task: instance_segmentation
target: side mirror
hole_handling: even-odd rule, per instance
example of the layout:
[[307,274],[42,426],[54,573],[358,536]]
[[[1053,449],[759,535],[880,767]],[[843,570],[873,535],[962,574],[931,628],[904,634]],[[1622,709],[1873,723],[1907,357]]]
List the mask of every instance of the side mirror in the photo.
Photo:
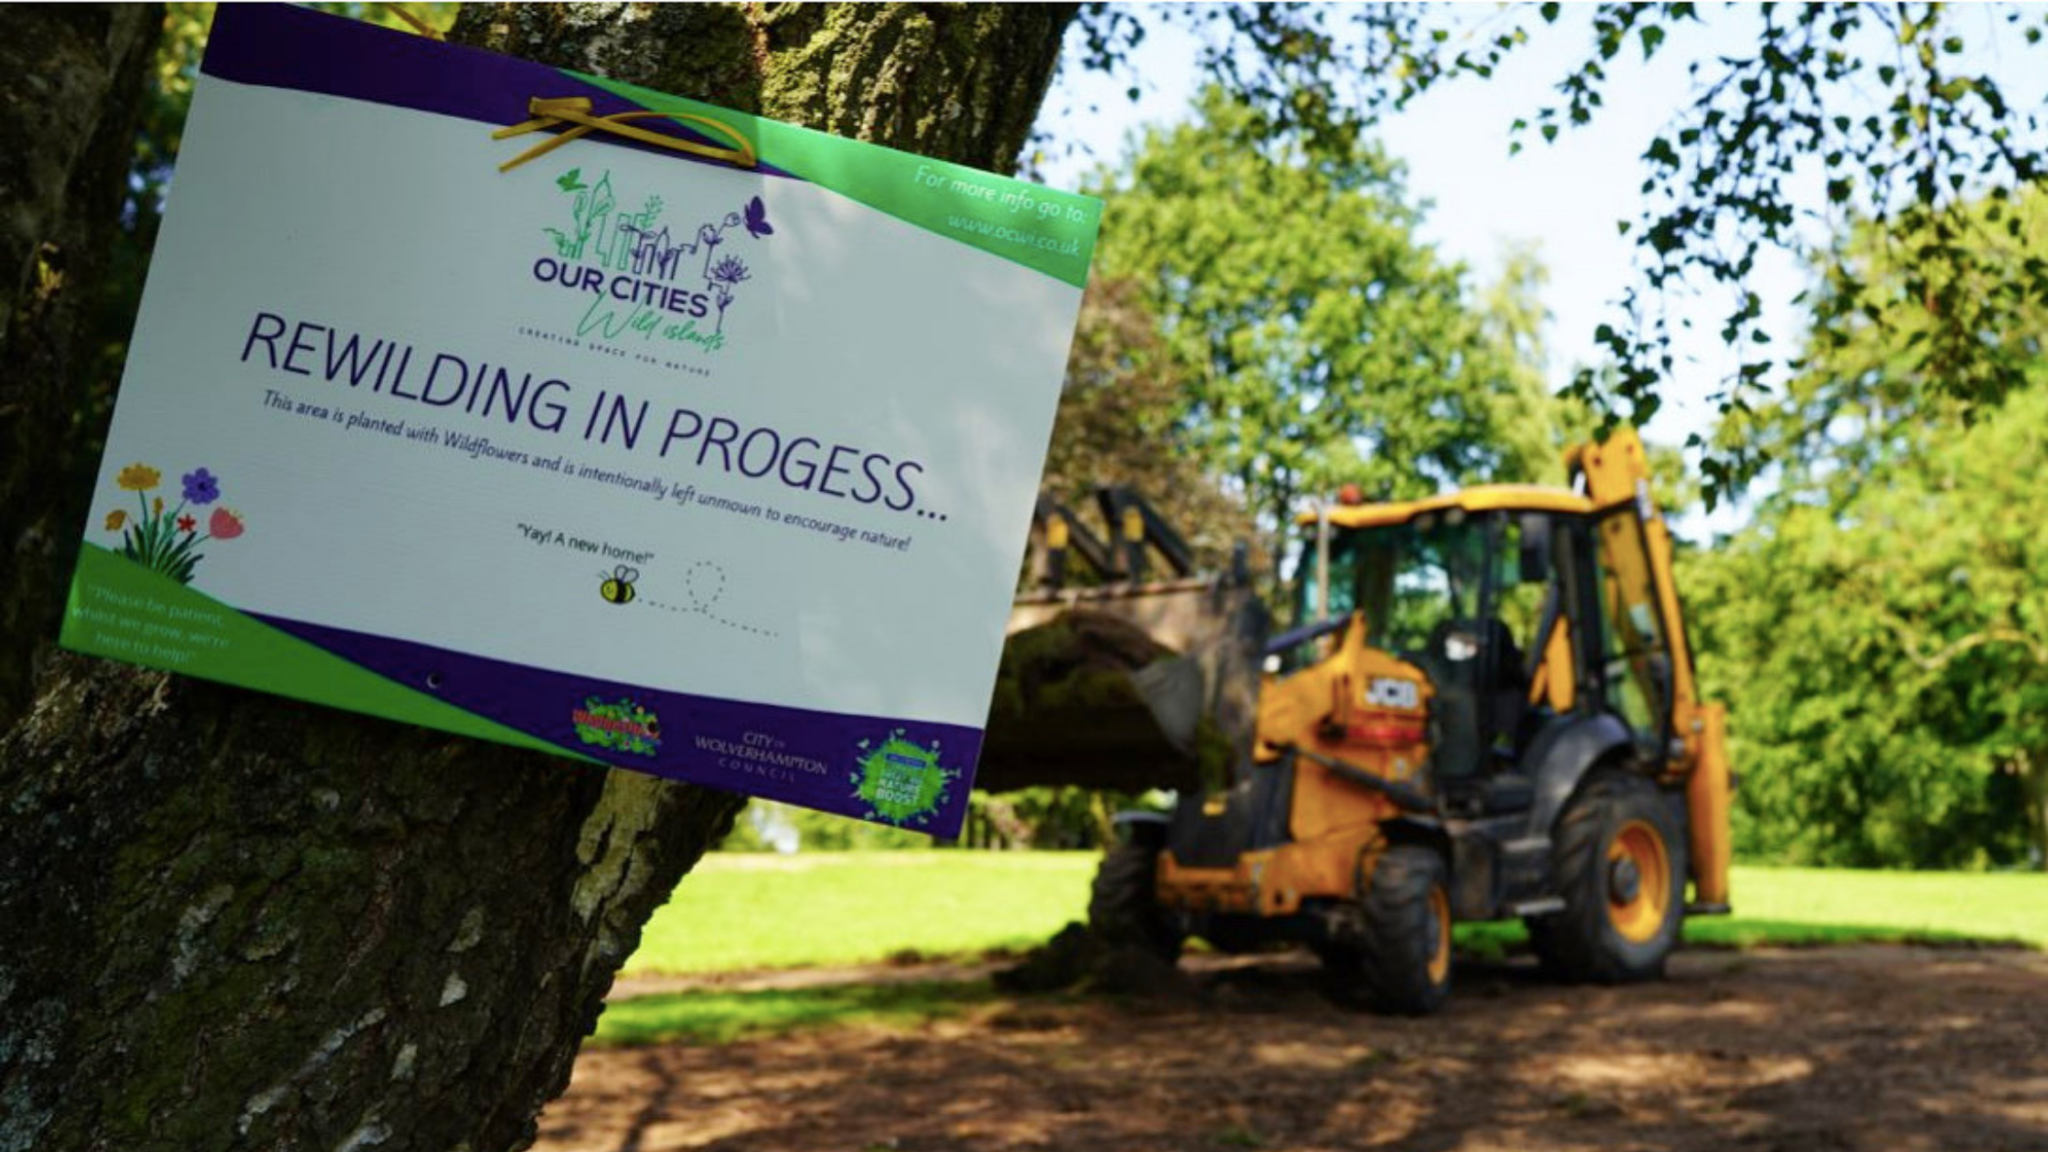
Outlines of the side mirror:
[[1550,581],[1551,521],[1549,516],[1538,513],[1521,516],[1520,523],[1519,570],[1521,584],[1542,584]]

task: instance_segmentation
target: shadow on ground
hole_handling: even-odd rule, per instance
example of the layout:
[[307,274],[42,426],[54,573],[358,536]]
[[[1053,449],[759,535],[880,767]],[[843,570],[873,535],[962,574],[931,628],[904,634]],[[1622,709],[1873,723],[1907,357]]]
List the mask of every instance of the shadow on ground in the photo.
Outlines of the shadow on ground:
[[719,1045],[593,1050],[580,1059],[570,1092],[543,1116],[539,1148],[553,1152],[972,1150],[1404,1149],[1419,1152],[1592,1149],[1654,1152],[1972,1149],[2048,1152],[2048,955],[2026,951],[1863,947],[1747,953],[1691,952],[1675,957],[1669,981],[1630,988],[1557,987],[1524,962],[1463,962],[1451,1010],[1427,1021],[1383,1019],[1333,1007],[1312,961],[1294,957],[1196,962],[1194,1001],[986,999],[956,1015],[904,1029],[841,1028]]

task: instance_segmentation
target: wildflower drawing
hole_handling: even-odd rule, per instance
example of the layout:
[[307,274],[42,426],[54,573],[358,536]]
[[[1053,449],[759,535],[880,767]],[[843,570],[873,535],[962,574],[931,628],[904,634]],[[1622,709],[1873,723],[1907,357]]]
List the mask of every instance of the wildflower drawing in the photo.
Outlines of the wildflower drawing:
[[196,549],[209,540],[231,540],[243,534],[246,525],[241,515],[224,507],[213,507],[205,533],[200,532],[196,511],[217,502],[221,494],[218,477],[203,466],[181,476],[181,502],[167,513],[163,496],[148,496],[162,484],[162,473],[146,464],[136,463],[123,468],[116,476],[116,486],[136,494],[140,514],[132,516],[123,508],[110,509],[103,522],[106,531],[122,533],[120,555],[187,585],[191,582],[197,563],[205,556]]
[[747,265],[737,257],[728,256],[722,260],[711,270],[710,279],[718,311],[718,321],[715,331],[721,333],[726,311],[734,298],[737,285],[750,278],[751,273]]

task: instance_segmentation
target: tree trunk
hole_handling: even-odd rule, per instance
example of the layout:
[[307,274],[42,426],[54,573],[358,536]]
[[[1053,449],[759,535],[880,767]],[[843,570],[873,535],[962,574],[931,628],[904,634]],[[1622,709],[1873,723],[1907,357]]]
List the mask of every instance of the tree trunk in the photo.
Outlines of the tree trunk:
[[[574,1054],[647,917],[735,817],[738,797],[458,739],[99,660],[60,656],[50,661],[31,708],[0,741],[0,926],[0,1149],[512,1149],[531,1143],[537,1110],[566,1084]],[[465,9],[454,38],[979,166],[1007,171],[1026,137],[1076,7],[605,7]],[[20,412],[22,444],[62,441],[78,397]],[[0,182],[39,172],[53,153],[0,147]],[[3,8],[5,22],[61,27],[78,19]],[[0,508],[31,492],[10,463]],[[59,134],[40,130],[22,148],[49,149]],[[76,533],[75,515],[57,524],[59,538]]]
[[117,334],[99,331],[92,304],[115,234],[146,65],[151,59],[164,15],[159,5],[37,7],[0,7],[0,365],[0,581],[0,694],[0,732],[26,708],[34,669],[56,636],[98,443],[73,424],[73,413],[86,407],[76,389],[88,356],[106,340],[125,337],[127,318]]

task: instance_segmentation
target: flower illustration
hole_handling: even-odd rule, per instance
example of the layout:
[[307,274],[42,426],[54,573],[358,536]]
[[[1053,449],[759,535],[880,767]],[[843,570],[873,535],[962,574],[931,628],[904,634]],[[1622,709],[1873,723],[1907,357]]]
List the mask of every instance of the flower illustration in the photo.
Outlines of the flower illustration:
[[717,331],[722,333],[723,320],[727,309],[736,297],[737,286],[751,277],[750,270],[745,262],[736,257],[729,256],[716,263],[707,274],[718,311]]
[[738,258],[729,256],[719,261],[713,269],[712,280],[735,285],[750,278],[750,271],[745,263]]
[[230,540],[245,534],[246,522],[240,513],[216,506],[204,522],[198,515],[200,508],[221,499],[220,479],[202,466],[182,475],[182,499],[167,511],[166,497],[146,494],[161,484],[164,474],[145,464],[135,463],[119,471],[115,481],[121,489],[136,492],[136,508],[111,510],[104,519],[106,531],[122,533],[118,553],[125,558],[182,584],[190,584],[199,563],[205,558],[200,549],[210,540]]
[[202,467],[183,476],[183,497],[189,504],[202,505],[212,503],[220,496],[218,479],[207,469]]

